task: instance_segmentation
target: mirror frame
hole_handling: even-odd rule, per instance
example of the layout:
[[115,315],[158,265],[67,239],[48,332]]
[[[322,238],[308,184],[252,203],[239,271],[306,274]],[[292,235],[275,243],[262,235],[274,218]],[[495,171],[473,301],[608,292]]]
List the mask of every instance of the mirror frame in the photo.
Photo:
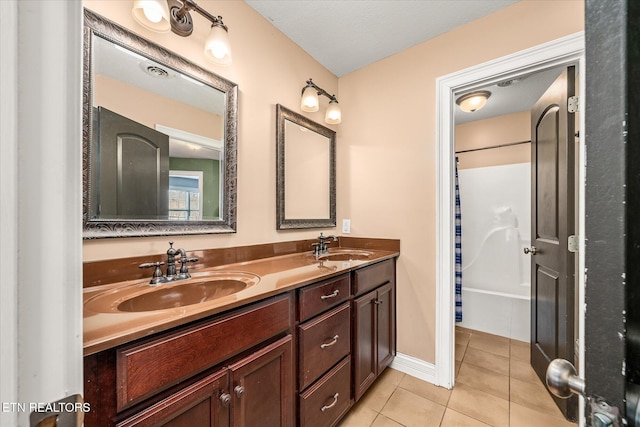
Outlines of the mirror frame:
[[[111,21],[85,8],[84,13],[83,58],[83,224],[83,239],[198,234],[227,233],[235,233],[237,217],[237,153],[238,85],[223,78],[158,45],[139,36]],[[224,123],[224,143],[223,190],[221,216],[221,220],[179,221],[162,220],[90,219],[90,212],[95,211],[90,204],[92,166],[91,139],[93,131],[93,75],[92,58],[94,37],[100,37],[169,67],[225,93],[226,101]]]
[[[277,163],[276,168],[277,172],[276,201],[276,218],[277,230],[336,227],[336,132],[311,120],[304,116],[277,103],[276,108],[276,157]],[[329,170],[330,218],[287,219],[285,215],[285,145],[286,141],[285,124],[286,119],[328,138],[329,142]]]

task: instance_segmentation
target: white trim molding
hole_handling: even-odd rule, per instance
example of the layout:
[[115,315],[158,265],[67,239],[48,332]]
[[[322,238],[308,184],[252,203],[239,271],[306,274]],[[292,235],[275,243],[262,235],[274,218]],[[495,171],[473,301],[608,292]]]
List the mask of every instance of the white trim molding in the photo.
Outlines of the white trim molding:
[[580,32],[494,60],[438,78],[436,82],[436,198],[437,206],[436,229],[437,246],[436,257],[436,346],[434,384],[448,388],[452,388],[454,384],[454,347],[455,341],[454,330],[454,268],[455,264],[453,211],[454,203],[453,171],[454,151],[454,140],[453,101],[455,93],[485,86],[506,79],[563,65],[577,64],[581,75],[581,105],[584,99],[584,33]]
[[[1,108],[3,118],[7,108],[17,104],[11,124],[14,130],[6,142],[14,162],[13,166],[5,169],[5,132],[12,132],[2,128],[2,162],[3,250],[12,251],[4,256],[14,275],[16,299],[6,302],[2,296],[2,326],[5,327],[5,303],[9,310],[9,323],[18,333],[5,345],[16,348],[15,370],[6,379],[17,384],[17,395],[8,395],[10,425],[21,427],[30,426],[29,415],[33,403],[48,403],[83,392],[82,306],[82,5],[80,0],[41,1],[10,1],[2,9],[3,71],[6,60],[16,73],[15,90],[6,92],[3,74]],[[9,15],[15,15],[17,51],[5,58],[5,18]],[[4,226],[14,227],[15,241],[6,249]],[[15,194],[5,199],[4,180],[11,181]],[[8,217],[9,223],[4,225],[5,206],[15,209]],[[5,369],[3,360],[1,373],[4,393]]]
[[432,363],[426,362],[420,359],[401,353],[397,353],[390,366],[392,368],[399,371],[430,383],[435,383],[435,367]]
[[[0,402],[18,402],[18,328],[17,319],[18,269],[15,260],[19,250],[17,234],[18,216],[17,162],[18,148],[17,127],[18,89],[17,85],[18,77],[17,69],[18,49],[18,22],[17,18],[18,0],[10,0],[3,3],[0,15],[0,58],[0,92],[3,96],[0,100],[0,139],[2,143],[2,154],[0,158],[0,233],[2,240],[0,251],[3,259],[9,261],[3,263],[0,279],[0,344],[0,398]],[[2,410],[0,414],[0,426],[18,426],[18,412]]]

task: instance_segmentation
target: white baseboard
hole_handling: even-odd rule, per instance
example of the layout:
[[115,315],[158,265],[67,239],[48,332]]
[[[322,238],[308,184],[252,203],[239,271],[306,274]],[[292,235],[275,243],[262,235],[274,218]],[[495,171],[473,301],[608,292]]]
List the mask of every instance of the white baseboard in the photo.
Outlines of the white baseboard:
[[417,358],[407,355],[401,353],[397,353],[390,366],[392,368],[399,371],[430,383],[436,384],[436,380],[435,365]]

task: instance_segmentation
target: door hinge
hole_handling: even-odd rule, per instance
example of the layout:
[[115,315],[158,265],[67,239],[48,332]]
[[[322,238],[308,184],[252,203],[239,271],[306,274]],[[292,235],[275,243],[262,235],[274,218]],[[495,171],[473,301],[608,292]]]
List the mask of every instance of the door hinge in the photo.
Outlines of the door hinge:
[[572,96],[568,98],[567,106],[569,114],[570,113],[574,113],[579,112],[579,97],[577,96]]
[[568,251],[573,253],[578,252],[579,247],[578,244],[578,240],[576,236],[575,235],[572,235],[568,236]]
[[587,419],[589,420],[588,425],[595,427],[621,427],[625,425],[618,408],[610,405],[600,398],[587,397]]

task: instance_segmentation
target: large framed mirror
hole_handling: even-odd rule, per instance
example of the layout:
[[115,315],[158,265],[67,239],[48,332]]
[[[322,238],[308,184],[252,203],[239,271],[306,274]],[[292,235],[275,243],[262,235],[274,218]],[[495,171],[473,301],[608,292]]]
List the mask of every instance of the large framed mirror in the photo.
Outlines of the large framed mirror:
[[277,160],[277,230],[290,229],[336,227],[336,132],[278,104],[276,108],[277,125],[276,130]]
[[90,11],[85,8],[83,90],[83,238],[88,239],[99,238],[186,234],[231,233],[236,231],[237,112],[238,86]]

